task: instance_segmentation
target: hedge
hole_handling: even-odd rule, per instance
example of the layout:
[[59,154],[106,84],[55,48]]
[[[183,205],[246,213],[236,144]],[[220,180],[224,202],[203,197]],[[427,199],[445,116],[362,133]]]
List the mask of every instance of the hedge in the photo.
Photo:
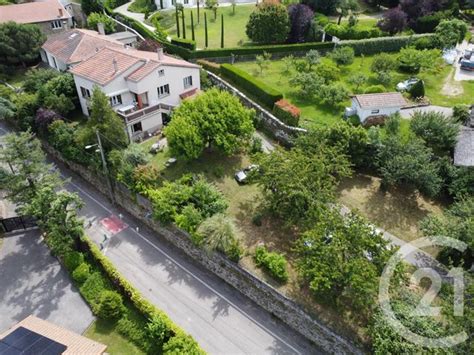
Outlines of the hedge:
[[333,23],[331,23],[325,26],[325,32],[330,35],[338,38],[341,40],[358,40],[374,38],[382,37],[388,35],[382,31],[378,27],[369,28],[359,28],[356,26],[340,25]]
[[[185,332],[169,319],[169,317],[163,312],[159,310],[147,300],[143,298],[139,291],[132,286],[118,271],[108,258],[104,256],[96,245],[87,237],[83,236],[81,240],[82,247],[89,252],[94,261],[98,264],[110,280],[117,288],[124,297],[129,300],[138,311],[146,318],[150,320],[156,317],[161,318],[168,326],[172,333],[172,338],[175,337],[181,338],[189,336]],[[192,353],[198,355],[205,354],[204,350],[201,349],[197,343],[194,340],[194,347]]]
[[196,48],[196,43],[195,41],[186,39],[178,38],[177,39],[176,37],[171,39],[171,44],[173,44],[184,48],[190,50],[194,51]]
[[353,48],[356,55],[366,55],[377,54],[383,52],[396,52],[405,47],[415,43],[418,39],[423,38],[431,38],[435,35],[431,34],[422,34],[420,35],[405,36],[387,37],[382,37],[364,40],[359,40],[341,41],[340,44],[342,46],[348,46]]
[[275,102],[283,98],[282,93],[252,76],[246,72],[233,66],[229,64],[222,64],[220,67],[221,74],[235,83],[247,91],[250,92],[259,98],[259,100],[268,107],[272,108]]
[[219,75],[220,71],[220,64],[202,59],[198,59],[200,60],[197,60],[197,64],[201,65],[203,69],[207,70],[217,75]]
[[274,103],[273,114],[283,122],[290,126],[298,126],[301,112],[299,108],[284,99],[282,99]]

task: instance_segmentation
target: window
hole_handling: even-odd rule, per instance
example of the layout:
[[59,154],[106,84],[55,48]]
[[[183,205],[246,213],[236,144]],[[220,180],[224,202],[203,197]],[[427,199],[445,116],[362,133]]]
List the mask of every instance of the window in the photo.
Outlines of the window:
[[165,75],[164,69],[160,69],[159,71],[158,69],[158,75],[161,77]]
[[55,20],[51,22],[51,25],[52,29],[57,29],[62,28],[62,24],[61,20]]
[[158,92],[158,97],[161,98],[169,95],[170,94],[169,85],[170,84],[166,84],[157,88]]
[[110,99],[110,102],[111,106],[116,106],[122,104],[122,102],[121,95],[114,95],[116,96],[112,96],[108,99]]
[[132,125],[132,131],[133,133],[142,132],[142,124],[143,123],[139,122]]
[[183,79],[184,85],[184,87],[185,89],[191,87],[192,85],[192,76],[188,76]]
[[82,97],[86,99],[90,99],[91,95],[90,96],[90,91],[87,89],[83,87],[80,87],[81,91],[81,93]]
[[379,110],[373,110],[372,109],[371,114],[377,114],[381,111]]
[[189,0],[184,0],[184,4],[187,4],[185,5],[189,4]]

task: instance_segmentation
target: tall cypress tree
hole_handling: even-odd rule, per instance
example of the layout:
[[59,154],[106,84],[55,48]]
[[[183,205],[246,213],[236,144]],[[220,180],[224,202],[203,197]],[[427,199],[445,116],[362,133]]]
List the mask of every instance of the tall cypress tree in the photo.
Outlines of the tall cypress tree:
[[197,0],[197,22],[199,25],[200,21],[200,0]]
[[208,37],[207,20],[207,14],[208,13],[204,12],[205,31],[205,48],[209,47],[208,46]]
[[192,40],[195,41],[195,34],[194,25],[193,12],[191,9],[191,26],[192,36]]
[[224,48],[224,17],[222,13],[221,16],[221,48]]
[[180,30],[179,19],[178,8],[176,4],[175,7],[175,16],[176,20],[177,34],[178,39],[180,36]]
[[186,34],[185,17],[185,12],[183,7],[182,9],[182,26],[183,38],[186,39]]

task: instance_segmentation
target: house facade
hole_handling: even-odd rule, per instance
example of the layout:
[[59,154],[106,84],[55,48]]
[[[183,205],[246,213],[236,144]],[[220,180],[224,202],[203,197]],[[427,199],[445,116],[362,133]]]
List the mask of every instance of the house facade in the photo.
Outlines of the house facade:
[[346,109],[346,116],[356,115],[359,117],[361,124],[367,124],[369,119],[382,119],[398,112],[400,112],[401,108],[407,105],[407,103],[403,95],[397,92],[391,93],[382,93],[372,94],[356,95],[352,97],[352,107]]
[[199,66],[176,58],[165,55],[161,48],[157,53],[141,51],[130,49],[106,47],[100,50],[91,57],[72,67],[69,71],[73,74],[82,110],[85,115],[89,116],[90,101],[94,86],[98,86],[109,98],[111,106],[124,121],[129,139],[133,141],[142,139],[162,128],[163,124],[166,123],[173,108],[179,105],[182,100],[195,94],[200,90]]
[[73,18],[61,3],[57,0],[46,0],[42,1],[30,2],[18,4],[6,5],[0,7],[0,23],[5,23],[11,21],[22,24],[34,24],[40,27],[43,33],[48,36],[69,30],[73,27]]

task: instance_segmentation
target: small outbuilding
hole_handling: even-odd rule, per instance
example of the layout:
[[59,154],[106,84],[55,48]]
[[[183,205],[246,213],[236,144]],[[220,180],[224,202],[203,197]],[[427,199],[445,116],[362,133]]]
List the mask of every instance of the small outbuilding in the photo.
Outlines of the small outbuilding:
[[389,116],[400,111],[407,103],[403,95],[397,92],[393,92],[389,93],[380,93],[356,95],[352,97],[352,104],[351,108],[346,108],[346,116],[358,115],[361,123],[365,125],[370,125],[378,123],[383,123],[384,119]]

